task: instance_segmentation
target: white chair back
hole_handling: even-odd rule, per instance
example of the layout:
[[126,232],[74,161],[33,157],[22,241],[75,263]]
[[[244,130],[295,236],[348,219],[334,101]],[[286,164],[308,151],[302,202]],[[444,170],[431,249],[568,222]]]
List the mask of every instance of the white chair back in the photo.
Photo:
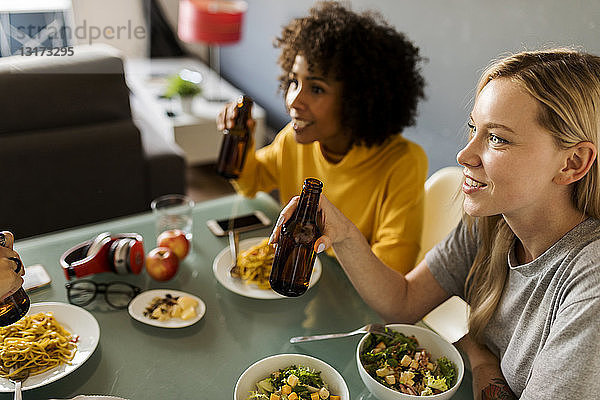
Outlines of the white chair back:
[[457,225],[460,220],[462,212],[462,192],[459,192],[463,176],[462,169],[458,167],[446,167],[437,171],[428,178],[425,184],[424,209],[424,219],[420,253],[417,258],[417,262],[421,261],[426,253],[437,243],[443,239]]
[[[463,194],[459,192],[463,177],[462,168],[456,167],[446,167],[437,171],[428,178],[425,184],[424,220],[420,254],[417,258],[419,263],[427,252],[453,230],[460,220],[462,212]],[[468,305],[461,299],[455,296],[443,303],[423,318],[424,323],[448,341],[454,343],[468,332]]]

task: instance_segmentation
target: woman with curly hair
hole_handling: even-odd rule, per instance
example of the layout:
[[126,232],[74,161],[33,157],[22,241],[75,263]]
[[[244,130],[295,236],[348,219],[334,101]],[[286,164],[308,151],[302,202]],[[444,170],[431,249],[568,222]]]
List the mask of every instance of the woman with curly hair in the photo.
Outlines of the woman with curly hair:
[[[256,192],[278,189],[282,204],[300,192],[304,178],[315,177],[324,183],[324,194],[356,224],[377,256],[390,267],[405,273],[414,266],[418,252],[422,228],[424,183],[427,175],[427,160],[424,151],[416,144],[400,136],[403,129],[415,124],[418,100],[424,97],[424,80],[420,73],[421,58],[417,47],[374,12],[355,13],[335,2],[322,2],[313,7],[306,17],[294,19],[285,27],[274,45],[282,50],[278,61],[284,73],[280,76],[280,85],[291,120],[270,145],[256,151],[248,151],[244,168],[238,179],[231,181],[237,191],[247,196],[254,196]],[[231,103],[216,117],[219,128],[231,128],[236,114],[235,106]],[[249,126],[252,130],[255,124],[251,119]]]

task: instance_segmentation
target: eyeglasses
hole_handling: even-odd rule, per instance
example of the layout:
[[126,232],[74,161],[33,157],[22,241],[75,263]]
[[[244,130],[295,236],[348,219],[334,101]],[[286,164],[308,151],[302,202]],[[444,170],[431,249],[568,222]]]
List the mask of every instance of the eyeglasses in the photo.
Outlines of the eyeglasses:
[[98,293],[103,293],[107,304],[116,309],[122,309],[126,308],[132,299],[141,292],[140,288],[125,282],[118,281],[106,283],[99,283],[89,280],[77,280],[79,281],[69,282],[65,284],[67,291],[67,296],[70,303],[79,306],[85,306],[91,303]]

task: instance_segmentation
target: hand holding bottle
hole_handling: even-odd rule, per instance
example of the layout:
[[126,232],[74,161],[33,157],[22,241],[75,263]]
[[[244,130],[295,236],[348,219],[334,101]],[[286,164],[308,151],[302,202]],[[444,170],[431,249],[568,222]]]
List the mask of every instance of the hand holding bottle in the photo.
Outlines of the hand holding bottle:
[[[327,249],[333,245],[348,239],[357,234],[363,236],[356,226],[338,209],[327,199],[325,195],[321,194],[318,209],[318,217],[321,230],[321,235],[315,242],[314,247],[314,251],[319,253]],[[270,243],[277,243],[279,239],[280,234],[283,223],[291,218],[298,205],[300,196],[294,196],[281,212],[270,238]]]
[[[224,125],[222,142],[221,147],[217,161],[217,173],[228,179],[237,179],[241,173],[243,168],[246,156],[247,150],[252,144],[252,137],[253,133],[249,126],[254,127],[254,123],[250,124],[253,101],[249,96],[242,95],[238,97],[232,109],[226,107],[224,111],[221,124],[217,121],[218,126]],[[234,120],[228,119],[227,114]]]
[[321,232],[317,217],[319,200],[323,185],[317,178],[307,178],[304,182],[297,206],[291,217],[281,225],[269,280],[271,288],[276,292],[284,296],[293,297],[299,296],[306,292],[310,283],[310,279],[316,258],[314,243],[321,236]]
[[[216,122],[218,131],[222,131],[225,129],[230,129],[234,128],[236,119],[238,115],[237,101],[231,101],[233,102],[228,102],[218,114],[216,118]],[[247,127],[253,137],[253,135],[255,130],[256,122],[251,116],[247,120]]]
[[14,237],[9,231],[0,232],[0,301],[11,295],[20,289],[23,283],[24,269],[18,253],[13,250]]

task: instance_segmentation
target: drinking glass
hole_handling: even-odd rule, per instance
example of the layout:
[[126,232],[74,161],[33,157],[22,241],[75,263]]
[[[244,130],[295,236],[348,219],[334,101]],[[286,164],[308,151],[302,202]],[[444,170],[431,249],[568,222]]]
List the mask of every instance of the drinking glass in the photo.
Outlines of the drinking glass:
[[193,229],[193,222],[192,213],[194,205],[194,201],[187,196],[178,194],[172,194],[159,197],[151,201],[151,208],[156,218],[156,236],[167,230],[176,229],[184,231],[187,238],[191,244]]

